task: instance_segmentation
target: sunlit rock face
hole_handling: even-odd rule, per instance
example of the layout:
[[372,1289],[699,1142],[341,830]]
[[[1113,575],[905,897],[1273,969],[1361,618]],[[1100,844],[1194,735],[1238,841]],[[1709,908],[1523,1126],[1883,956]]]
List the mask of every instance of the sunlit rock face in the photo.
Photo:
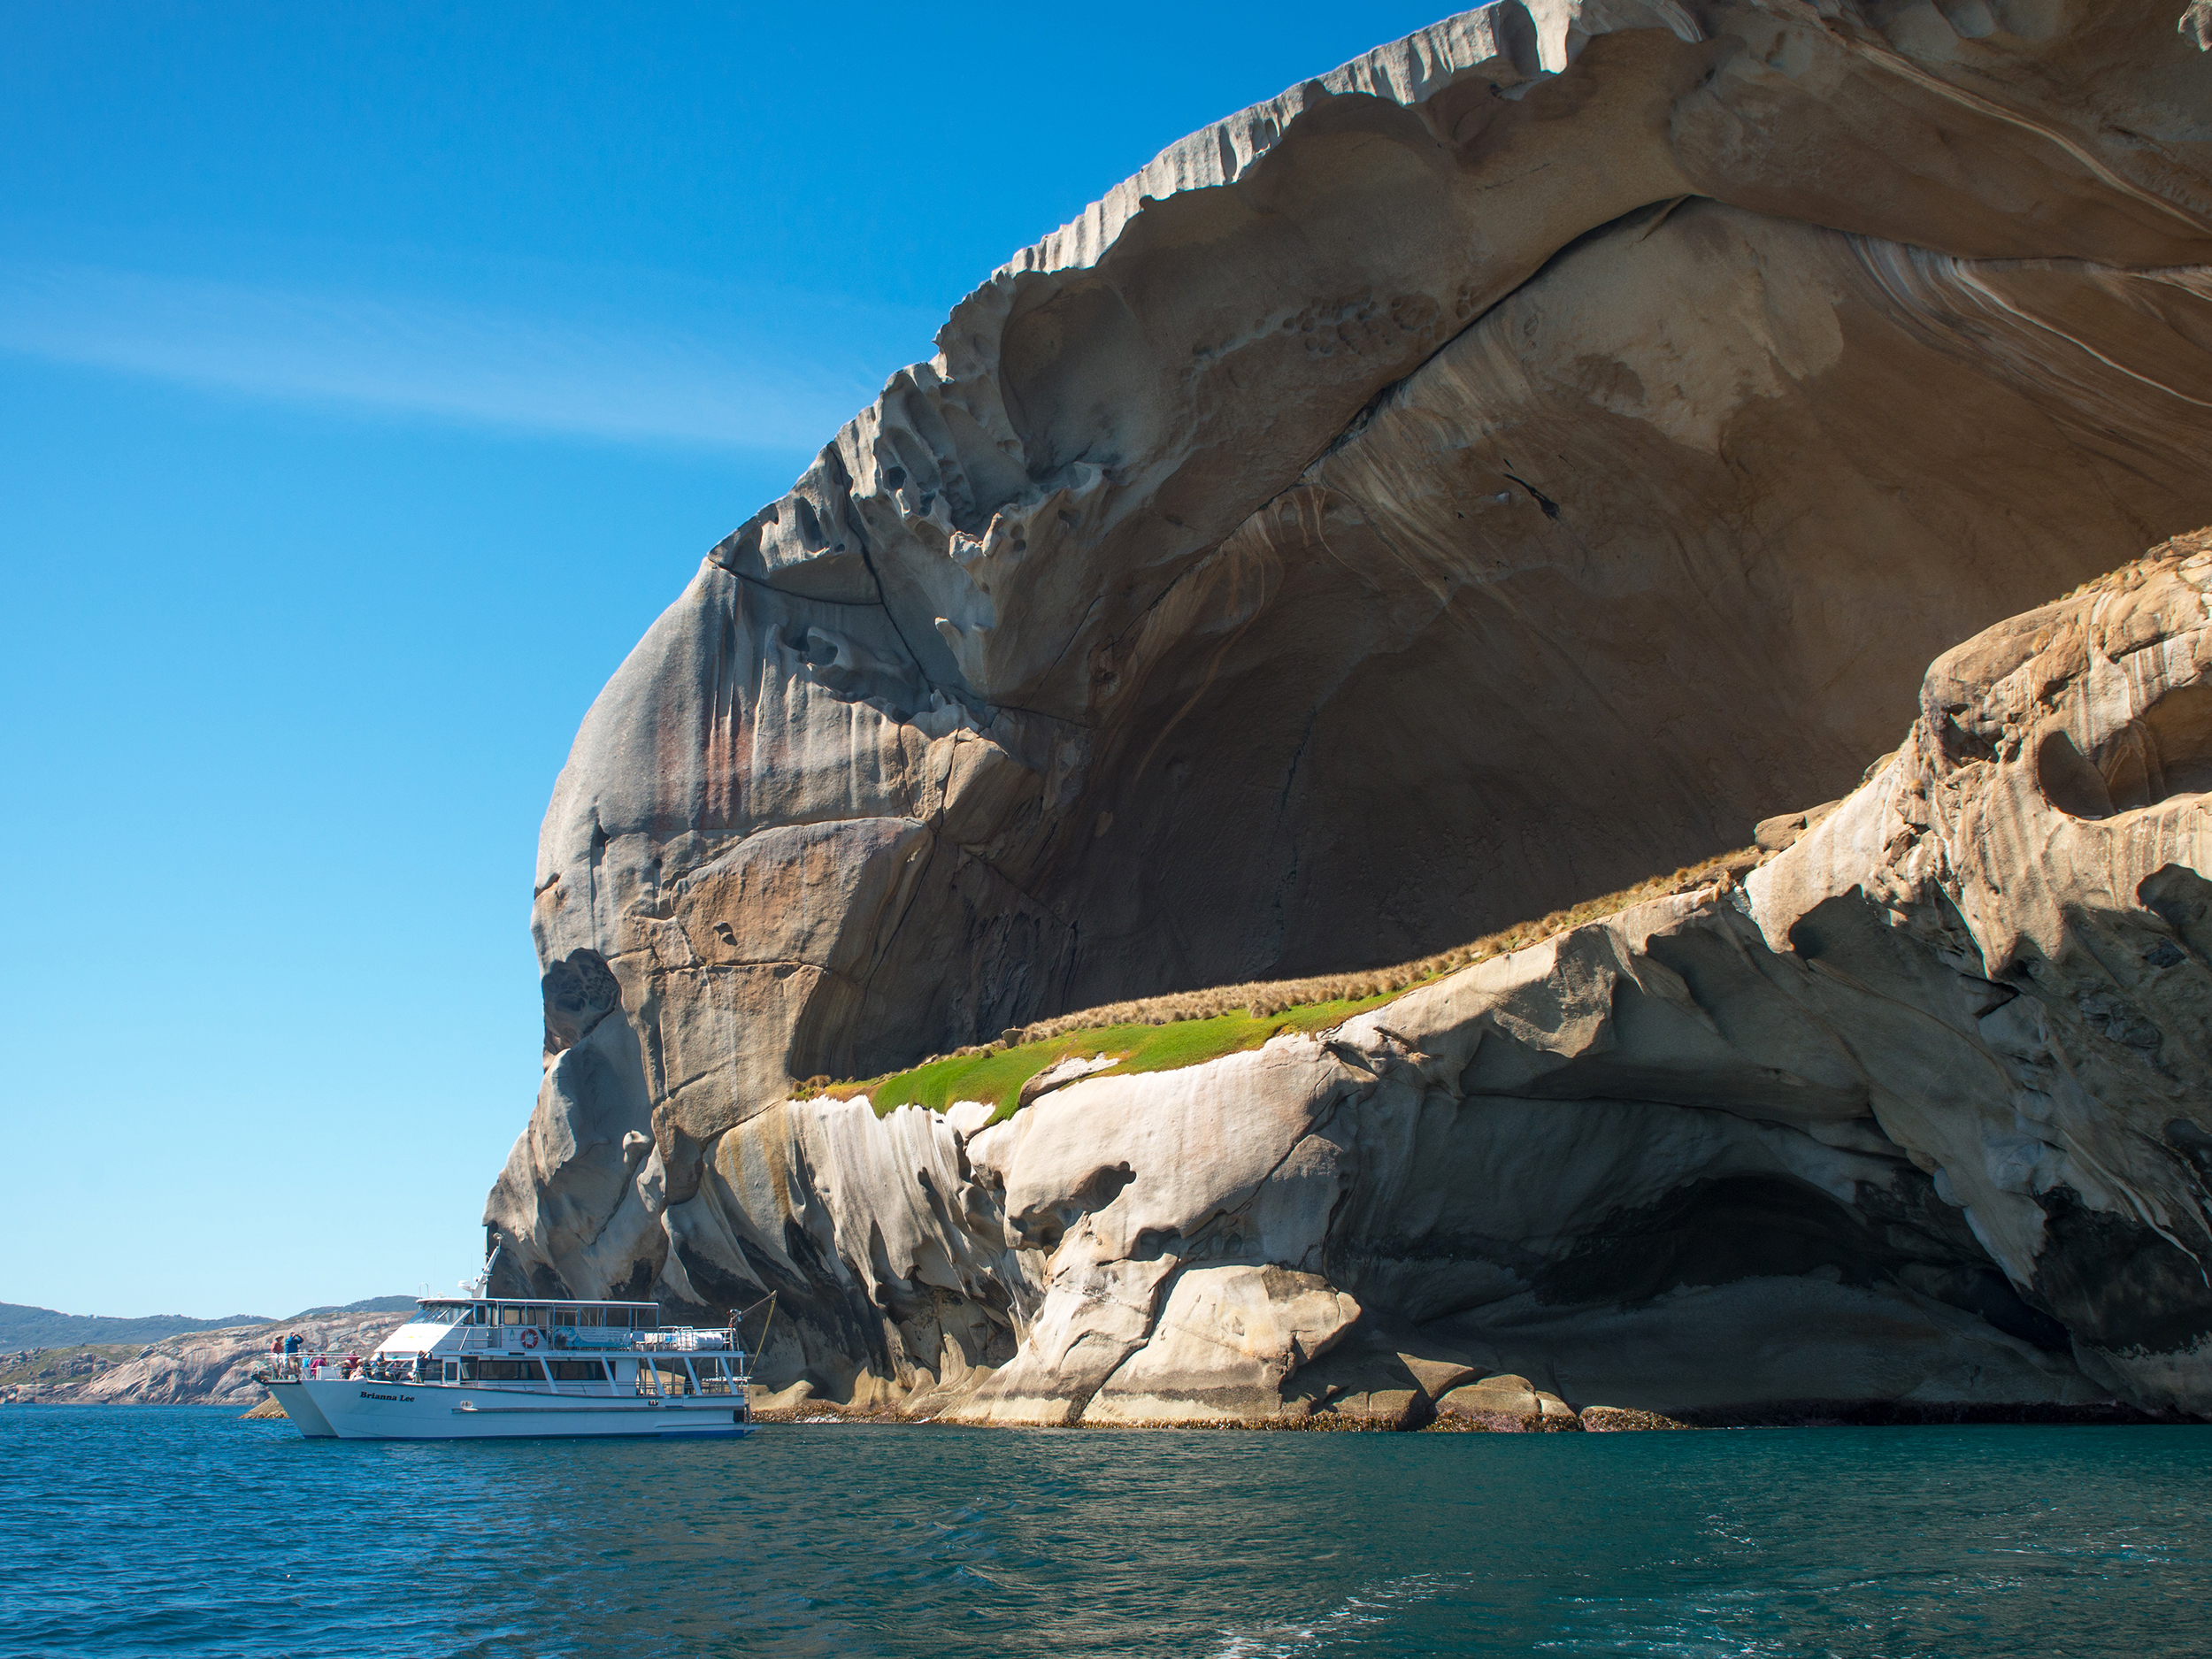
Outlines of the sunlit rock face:
[[2212,1411],[2212,533],[2198,533],[2071,598],[2000,624],[1936,660],[1904,745],[1837,809],[1747,881],[1644,905],[1419,989],[1318,1041],[1295,1037],[1184,1073],[1076,1081],[966,1145],[1032,1290],[1027,1332],[1013,1361],[934,1409],[980,1422],[1164,1421],[1302,1413],[1398,1390],[1437,1408],[1469,1376],[1515,1373],[1571,1400],[1679,1409],[1793,1399],[2079,1403],[2103,1398]]
[[[1060,1010],[1160,990],[1397,960],[1745,841],[1752,821],[1843,795],[1911,723],[1924,668],[1955,643],[2212,518],[2212,63],[2170,15],[2065,0],[1820,5],[1502,4],[1460,15],[1194,135],[987,280],[786,495],[718,545],[587,717],[544,824],[535,918],[548,1002],[545,1087],[488,1208],[506,1279],[714,1309],[784,1291],[779,1365],[834,1397],[906,1398],[994,1419],[1190,1420],[1359,1398],[1386,1413],[1481,1371],[1625,1405],[1778,1398],[2193,1399],[2182,1194],[2100,1151],[1965,1155],[2043,1065],[1981,1036],[1970,1090],[1934,1028],[2045,999],[1973,910],[1962,869],[2008,900],[2060,841],[1999,814],[1962,818],[1895,907],[1863,884],[1902,864],[1843,810],[1761,872],[1755,894],[1820,859],[1835,890],[1784,923],[1731,895],[1567,936],[1509,987],[1448,981],[1385,1010],[1377,1030],[1164,1077],[1079,1082],[974,1140],[933,1115],[786,1100],[796,1078],[873,1074]],[[2115,813],[2193,814],[2185,787],[2154,803],[2085,727],[2077,766],[1932,751],[1979,795],[2035,772],[2037,809],[2109,837],[2090,772]],[[2179,985],[2203,966],[2150,896],[2049,873],[2057,931],[2027,932],[2042,963],[2083,960],[2085,926],[2170,933]],[[1822,1001],[1855,950],[1907,950],[1903,981],[1848,971],[1914,1017],[1878,1065]],[[1700,951],[1757,980],[1758,1019],[1804,1025],[1771,1061],[1700,999]],[[1239,1151],[1184,1154],[1175,1196],[1110,1125],[1178,1111]],[[1556,1010],[1512,1018],[1560,1066],[1492,1079],[1472,1002],[1500,995]],[[1599,1063],[1623,1002],[1688,1022],[1661,1071]],[[2124,1294],[2111,1265],[2149,1237],[2182,1254]],[[2177,854],[2154,897],[2183,916],[2200,861]],[[2159,1121],[2144,1157],[2196,1180]],[[2080,1121],[2135,1119],[2089,1081]],[[2012,695],[1961,669],[1960,698]],[[2167,650],[2196,625],[2161,610]]]

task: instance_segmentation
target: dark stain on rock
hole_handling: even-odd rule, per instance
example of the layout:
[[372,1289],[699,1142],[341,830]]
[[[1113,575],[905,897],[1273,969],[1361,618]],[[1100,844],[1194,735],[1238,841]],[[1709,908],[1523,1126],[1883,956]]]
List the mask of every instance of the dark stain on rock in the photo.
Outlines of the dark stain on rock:
[[2170,863],[2147,878],[2137,887],[2137,900],[2170,926],[2184,946],[2201,962],[2212,962],[2212,883],[2191,868]]
[[2178,1154],[2193,1167],[2200,1181],[2212,1181],[2212,1136],[2189,1118],[2177,1117],[2164,1126],[2163,1138],[2167,1146]]
[[541,979],[545,1032],[544,1052],[555,1055],[572,1046],[606,1013],[619,1004],[619,988],[603,956],[595,950],[579,949],[552,964]]
[[2029,1303],[1985,1256],[1957,1213],[1934,1201],[1929,1181],[1914,1171],[1885,1190],[1862,1183],[1851,1207],[1816,1188],[1786,1177],[1747,1174],[1696,1180],[1651,1205],[1620,1211],[1578,1242],[1571,1255],[1531,1277],[1538,1299],[1551,1303],[1643,1303],[1681,1286],[1723,1285],[1750,1278],[1824,1275],[1860,1289],[1895,1284],[1982,1318],[1997,1329],[2048,1351],[2066,1352],[2070,1344],[2063,1325]]
[[2081,1340],[2114,1351],[2135,1349],[2161,1353],[2185,1348],[2212,1332],[2212,1286],[2197,1260],[2148,1226],[2131,1217],[2090,1209],[2072,1187],[2061,1186],[2037,1198],[2047,1217],[2046,1241],[2039,1258],[2033,1290]]

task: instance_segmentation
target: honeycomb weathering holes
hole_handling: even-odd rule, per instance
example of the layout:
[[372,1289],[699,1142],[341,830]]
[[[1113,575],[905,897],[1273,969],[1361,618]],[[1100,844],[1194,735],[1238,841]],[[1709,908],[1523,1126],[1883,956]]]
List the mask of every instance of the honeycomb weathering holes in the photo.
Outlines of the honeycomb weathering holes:
[[2075,818],[2094,820],[2155,805],[2170,798],[2212,790],[2212,687],[2199,684],[2173,688],[2095,748],[2093,756],[2084,756],[2070,734],[2061,730],[2045,733],[2036,749],[2037,782],[2046,800],[2055,809]]

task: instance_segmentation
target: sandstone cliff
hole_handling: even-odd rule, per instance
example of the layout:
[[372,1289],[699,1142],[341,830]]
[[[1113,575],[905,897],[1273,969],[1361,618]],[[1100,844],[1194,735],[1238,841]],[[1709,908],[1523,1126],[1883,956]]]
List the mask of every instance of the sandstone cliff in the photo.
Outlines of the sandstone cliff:
[[[2212,67],[2166,9],[2077,4],[1508,4],[1444,22],[1196,134],[990,279],[782,498],[720,543],[593,706],[546,817],[535,918],[548,1010],[545,1085],[487,1210],[508,1286],[650,1294],[706,1313],[780,1288],[790,1314],[763,1373],[826,1394],[995,1421],[1152,1421],[1325,1411],[1407,1419],[1508,1371],[1571,1399],[1670,1408],[1795,1397],[2212,1404],[2206,1260],[2196,787],[2202,600],[2178,553],[2012,625],[1998,620],[2212,516]],[[1062,1010],[1156,991],[1396,960],[1740,842],[1750,822],[1839,795],[1912,723],[1898,756],[1747,884],[1660,901],[1432,983],[1340,1027],[1176,1071],[1069,1080],[1006,1122],[791,1096],[796,1079],[878,1073]]]

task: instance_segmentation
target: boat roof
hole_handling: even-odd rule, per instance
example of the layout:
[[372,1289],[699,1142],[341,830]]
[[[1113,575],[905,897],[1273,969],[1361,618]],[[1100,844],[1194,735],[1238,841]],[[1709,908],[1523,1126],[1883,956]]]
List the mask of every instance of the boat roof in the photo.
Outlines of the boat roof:
[[563,1299],[532,1296],[457,1295],[416,1298],[417,1304],[421,1307],[470,1306],[486,1303],[523,1303],[534,1306],[649,1309],[658,1310],[658,1303],[648,1301],[626,1301],[612,1299]]

